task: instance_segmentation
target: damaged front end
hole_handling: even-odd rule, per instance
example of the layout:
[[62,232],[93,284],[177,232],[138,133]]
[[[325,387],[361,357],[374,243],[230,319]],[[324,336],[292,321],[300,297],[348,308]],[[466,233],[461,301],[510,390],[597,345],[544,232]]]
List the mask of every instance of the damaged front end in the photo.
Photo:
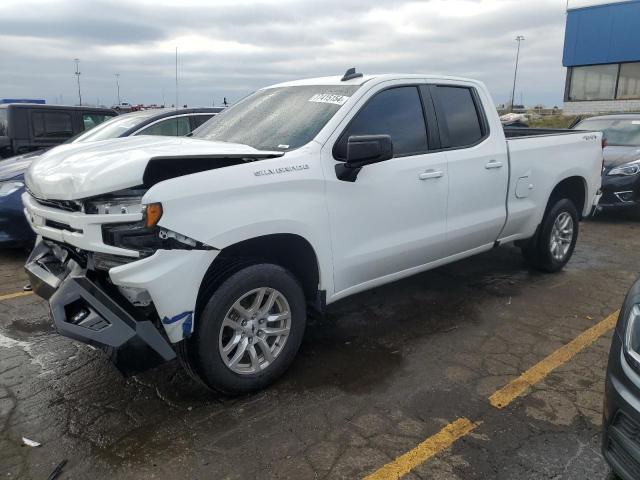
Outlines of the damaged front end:
[[25,200],[26,213],[40,237],[25,266],[35,293],[49,301],[54,324],[60,334],[100,347],[106,351],[122,373],[133,374],[175,358],[174,344],[190,336],[193,331],[193,314],[202,276],[217,254],[217,249],[158,225],[163,213],[161,203],[142,205],[142,190],[131,189],[104,196],[91,198],[78,203],[73,209],[64,211],[57,205],[44,205],[31,198]]
[[37,244],[26,263],[25,267],[35,293],[49,301],[53,322],[58,332],[63,335],[105,349],[119,370],[126,374],[135,373],[173,359],[176,355],[170,344],[157,328],[157,322],[150,313],[134,307],[118,292],[117,287],[109,284],[100,272],[88,269],[77,256],[72,256],[64,247],[42,239]]

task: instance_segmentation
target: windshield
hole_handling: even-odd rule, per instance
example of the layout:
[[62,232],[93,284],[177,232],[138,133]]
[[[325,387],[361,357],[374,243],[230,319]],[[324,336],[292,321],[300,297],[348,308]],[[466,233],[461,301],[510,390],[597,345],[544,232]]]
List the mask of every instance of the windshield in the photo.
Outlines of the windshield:
[[307,86],[278,87],[261,90],[247,97],[239,103],[217,115],[193,133],[193,137],[210,140],[244,144],[260,150],[273,150],[286,151],[300,147],[310,142],[338,110],[360,86],[329,86],[315,85]]
[[157,111],[146,111],[142,113],[137,113],[120,115],[106,121],[74,138],[71,143],[78,143],[83,142],[105,140],[119,137],[128,130],[138,125],[144,120],[152,116],[157,114]]
[[602,131],[608,145],[613,146],[640,146],[640,117],[637,119],[588,119],[581,122],[575,126],[575,129],[582,130],[587,130]]

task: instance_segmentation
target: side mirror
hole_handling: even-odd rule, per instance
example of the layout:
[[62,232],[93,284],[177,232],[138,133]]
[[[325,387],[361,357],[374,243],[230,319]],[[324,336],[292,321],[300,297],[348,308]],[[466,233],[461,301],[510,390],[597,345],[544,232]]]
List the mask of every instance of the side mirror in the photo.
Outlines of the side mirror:
[[341,180],[354,182],[361,168],[367,165],[388,160],[393,158],[393,144],[390,135],[364,135],[360,136],[349,136],[347,143],[347,150],[346,161],[335,166],[337,177]]

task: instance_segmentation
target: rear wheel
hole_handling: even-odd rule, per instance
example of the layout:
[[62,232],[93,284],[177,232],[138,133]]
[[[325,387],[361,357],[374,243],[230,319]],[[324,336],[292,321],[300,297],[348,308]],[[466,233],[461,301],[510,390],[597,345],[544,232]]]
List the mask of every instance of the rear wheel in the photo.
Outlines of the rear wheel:
[[546,272],[556,272],[562,269],[572,256],[578,236],[579,226],[578,215],[575,205],[569,199],[560,199],[548,210],[544,217],[537,235],[522,248],[523,255],[533,267]]
[[186,352],[182,353],[190,373],[194,373],[209,387],[226,394],[235,395],[258,390],[270,384],[288,368],[300,347],[306,323],[306,303],[302,289],[295,277],[284,268],[271,264],[259,264],[246,267],[230,276],[212,293],[196,322],[194,335],[185,342]]

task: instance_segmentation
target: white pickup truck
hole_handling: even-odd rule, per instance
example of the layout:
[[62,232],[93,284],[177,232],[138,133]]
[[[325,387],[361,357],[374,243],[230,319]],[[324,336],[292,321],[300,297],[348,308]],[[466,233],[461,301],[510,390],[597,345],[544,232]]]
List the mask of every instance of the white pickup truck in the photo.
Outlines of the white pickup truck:
[[264,387],[287,369],[301,344],[309,307],[319,310],[344,297],[515,241],[533,266],[551,273],[562,268],[571,257],[578,235],[579,220],[590,213],[598,199],[603,158],[600,132],[512,130],[506,136],[485,85],[473,80],[425,75],[364,76],[351,69],[342,77],[317,78],[279,84],[259,90],[203,125],[191,138],[136,137],[62,146],[42,155],[26,173],[25,213],[39,239],[26,265],[35,292],[49,300],[55,325],[60,334],[106,347],[119,367],[133,370],[178,356],[191,374],[212,389],[235,395]]

